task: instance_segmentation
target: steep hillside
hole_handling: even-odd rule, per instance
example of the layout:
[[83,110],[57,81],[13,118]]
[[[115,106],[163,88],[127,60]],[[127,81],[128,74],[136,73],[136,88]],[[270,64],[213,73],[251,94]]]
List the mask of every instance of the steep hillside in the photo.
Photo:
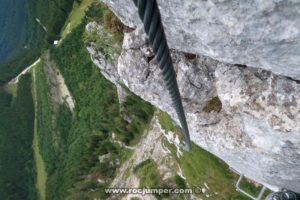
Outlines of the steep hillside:
[[[167,38],[172,49],[172,57],[192,139],[195,143],[219,157],[240,173],[275,190],[286,188],[296,191],[300,191],[300,159],[299,94],[300,88],[299,81],[293,80],[299,78],[299,55],[294,53],[299,49],[299,12],[299,3],[292,1],[279,2],[275,1],[262,2],[253,0],[248,2],[238,3],[234,1],[224,1],[218,2],[190,0],[186,1],[158,1]],[[88,49],[95,64],[100,68],[103,75],[117,85],[126,85],[132,92],[166,112],[178,123],[177,117],[168,94],[160,71],[150,49],[133,1],[105,1],[104,1],[127,26],[131,26],[131,32],[125,34],[121,54],[118,58],[118,62],[112,64],[106,56],[107,52],[94,39]],[[90,23],[87,27],[88,32],[97,33],[99,38],[103,38],[103,26],[96,23]]]
[[[107,66],[114,66],[120,53],[123,35],[123,31],[128,31],[106,7],[100,4],[94,4],[87,13],[81,24],[66,36],[59,46],[51,48],[50,52],[46,52],[40,65],[36,68],[37,120],[37,134],[41,155],[46,167],[47,179],[45,184],[46,192],[46,199],[119,199],[142,198],[159,199],[163,198],[172,199],[196,199],[201,198],[230,199],[247,199],[234,190],[234,183],[237,178],[224,163],[212,155],[197,147],[189,154],[184,154],[177,146],[180,129],[176,128],[167,114],[159,111],[154,114],[155,108],[132,93],[123,85],[116,87],[105,78],[105,71],[101,71],[93,64],[86,48],[92,44],[96,45],[100,52],[104,53]],[[109,194],[106,189],[115,187],[163,187],[172,189],[179,188],[200,188],[201,192],[197,194],[182,194],[177,197],[171,194],[149,195],[142,197],[138,195],[117,195]],[[59,100],[60,88],[56,78],[58,75],[62,76],[69,92],[64,101]],[[85,27],[92,21],[101,25],[101,37],[91,30],[86,31]],[[259,189],[246,181],[243,186],[255,194]],[[72,96],[74,107],[70,107],[66,99]],[[194,168],[190,163],[190,159],[198,163]],[[208,167],[200,163],[207,162]],[[152,170],[152,174],[148,174],[148,170]]]
[[58,20],[65,20],[71,8],[72,1],[52,1],[47,3],[46,1],[27,1],[2,1],[0,8],[0,17],[1,31],[0,37],[1,45],[0,50],[10,54],[5,62],[0,64],[0,160],[0,199],[16,199],[29,200],[39,199],[36,189],[36,169],[34,161],[34,152],[32,148],[32,144],[34,137],[34,108],[32,92],[32,76],[27,74],[20,77],[20,81],[13,84],[4,85],[11,79],[23,70],[24,68],[33,63],[43,50],[44,47],[49,45],[46,42],[49,37],[36,21],[36,18],[46,16],[44,22],[49,30],[48,34],[59,32],[64,23]]
[[[272,190],[284,188],[300,192],[300,124],[299,100],[300,89],[297,64],[299,57],[290,52],[298,49],[298,20],[294,17],[300,15],[295,11],[299,5],[293,1],[264,3],[254,0],[244,3],[185,0],[164,1],[158,0],[167,37],[171,47],[171,54],[192,140],[192,151],[183,151],[181,129],[156,60],[137,14],[137,10],[131,0],[120,1],[72,0],[39,1],[28,0],[29,19],[25,27],[27,32],[26,49],[0,66],[0,85],[24,68],[24,64],[40,56],[40,60],[29,70],[29,74],[21,76],[19,84],[10,84],[0,88],[0,199],[81,200],[166,200],[248,200],[246,196],[236,191],[235,186],[238,176],[235,171],[248,177],[241,183],[242,188],[255,196],[263,185]],[[143,189],[144,193],[134,192],[115,192],[121,188]],[[284,25],[289,26],[284,32],[279,28]],[[58,45],[53,45],[53,40],[59,40]],[[266,27],[265,32],[260,29],[261,25]],[[288,70],[282,68],[284,62]]]
[[[142,101],[134,95],[129,95],[125,101],[123,113],[131,117],[131,123],[127,122],[121,117],[116,88],[100,74],[99,70],[92,63],[88,53],[85,48],[84,39],[84,23],[76,28],[67,36],[59,47],[52,48],[50,52],[50,58],[44,58],[42,63],[36,70],[37,112],[37,129],[41,154],[45,164],[47,173],[46,192],[46,199],[90,199],[93,197],[106,197],[103,188],[107,187],[120,164],[126,157],[129,152],[118,144],[110,141],[110,135],[114,132],[120,141],[128,145],[133,144],[138,141],[139,137],[149,122],[153,113],[153,109],[149,104]],[[66,103],[57,101],[52,96],[57,93],[51,91],[56,90],[55,84],[51,83],[51,78],[45,78],[55,75],[55,73],[49,73],[49,62],[51,62],[52,68],[57,68],[63,76],[73,98],[75,103],[73,114],[69,109]],[[102,15],[102,11],[101,7],[94,7],[89,13],[87,17],[84,21],[85,24],[89,18],[100,19]],[[99,161],[99,156],[110,154],[110,159],[101,163]]]

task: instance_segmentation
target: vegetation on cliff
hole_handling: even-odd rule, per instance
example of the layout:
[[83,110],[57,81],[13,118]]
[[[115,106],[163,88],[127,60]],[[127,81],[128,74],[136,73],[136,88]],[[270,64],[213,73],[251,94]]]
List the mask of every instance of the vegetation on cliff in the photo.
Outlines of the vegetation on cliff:
[[[94,6],[88,11],[86,19],[69,34],[68,34],[59,47],[53,47],[50,52],[51,57],[58,67],[65,79],[65,81],[75,101],[75,108],[72,115],[67,106],[61,104],[58,110],[54,109],[53,103],[50,97],[50,89],[51,85],[47,81],[43,63],[36,69],[37,109],[37,129],[41,155],[45,162],[47,172],[46,193],[46,199],[75,199],[104,198],[106,195],[103,189],[107,187],[110,182],[113,178],[117,169],[126,156],[127,152],[120,144],[114,143],[111,138],[112,133],[115,133],[116,139],[128,145],[136,142],[141,134],[147,126],[152,117],[154,110],[150,104],[143,101],[138,97],[132,94],[128,96],[123,106],[122,116],[120,111],[120,107],[115,86],[103,77],[97,67],[93,64],[87,51],[85,45],[83,38],[85,30],[85,25],[91,18],[100,20],[103,15],[103,7],[99,6]],[[123,115],[130,116],[131,122],[124,121]],[[99,161],[101,156],[106,156],[110,158]]]

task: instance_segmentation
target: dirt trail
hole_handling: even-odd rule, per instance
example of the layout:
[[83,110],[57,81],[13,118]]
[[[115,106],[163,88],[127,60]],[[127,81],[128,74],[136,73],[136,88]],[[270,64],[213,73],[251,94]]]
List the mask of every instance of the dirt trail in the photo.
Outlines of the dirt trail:
[[40,62],[40,58],[37,60],[32,64],[26,68],[18,75],[10,81],[9,80],[8,85],[17,84],[21,76],[25,74],[34,66]]

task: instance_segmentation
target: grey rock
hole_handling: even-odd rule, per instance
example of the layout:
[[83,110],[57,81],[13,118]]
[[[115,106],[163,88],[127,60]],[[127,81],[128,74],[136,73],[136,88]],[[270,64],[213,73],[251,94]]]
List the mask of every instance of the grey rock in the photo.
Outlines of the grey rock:
[[[241,171],[251,177],[256,177],[258,172],[259,176],[268,181],[263,182],[299,191],[300,176],[299,178],[300,166],[300,128],[299,124],[300,118],[300,102],[299,98],[300,90],[300,84],[285,77],[278,76],[266,71],[249,68],[226,67],[220,66],[215,71],[217,79],[216,84],[218,96],[222,102],[223,108],[228,114],[238,117],[242,126],[242,130],[250,139],[251,143],[249,155],[241,160],[245,166],[245,160],[253,160],[251,165]],[[238,169],[235,162],[230,164]],[[257,170],[252,168],[257,166]]]
[[265,71],[251,68],[223,67],[219,67],[216,71],[217,80],[216,84],[219,96],[222,102],[224,110],[225,108],[228,113],[247,113],[248,116],[254,117],[267,124],[272,129],[285,133],[293,132],[300,133],[300,114],[299,110],[300,106],[300,84],[284,77],[277,76]]
[[120,105],[120,110],[124,109],[123,108],[122,104],[125,102],[128,95],[128,94],[123,87],[118,84],[116,85],[118,97],[119,103],[121,106]]
[[[172,55],[178,83],[187,117],[192,141],[222,159],[230,166],[241,173],[245,174],[249,178],[269,186],[274,189],[285,188],[300,192],[300,128],[299,124],[300,114],[300,84],[289,78],[276,75],[272,72],[254,68],[239,67],[217,61],[202,55],[198,55],[192,58],[181,52],[173,50]],[[88,49],[94,62],[105,76],[114,83],[127,86],[130,90],[155,106],[165,111],[179,124],[169,96],[163,82],[162,75],[149,47],[145,43],[144,35],[139,28],[133,32],[125,34],[122,51],[117,64],[110,64],[108,69],[105,61],[99,62],[97,55],[102,54],[89,47]],[[204,112],[203,109],[212,98],[217,96],[221,99],[223,109],[219,112]]]
[[[222,62],[233,64],[240,64],[269,70],[276,74],[292,77],[294,79],[300,80],[300,1],[294,0],[251,0],[247,1],[231,0],[157,0],[160,9],[165,30],[170,47],[178,50],[198,54],[205,55]],[[141,26],[141,22],[137,14],[137,10],[132,0],[103,0],[114,12],[121,20],[125,24],[131,27],[137,27]]]
[[[103,75],[109,80],[115,84],[117,84],[119,80],[119,76],[117,72],[115,67],[115,63],[112,63],[106,60],[106,59],[102,52],[97,50],[94,43],[89,43],[87,47],[87,49],[89,52],[91,56],[91,60],[98,66],[99,66]],[[95,22],[92,22],[86,25],[86,31],[89,32],[96,31],[101,37],[103,30],[104,32],[103,27]]]

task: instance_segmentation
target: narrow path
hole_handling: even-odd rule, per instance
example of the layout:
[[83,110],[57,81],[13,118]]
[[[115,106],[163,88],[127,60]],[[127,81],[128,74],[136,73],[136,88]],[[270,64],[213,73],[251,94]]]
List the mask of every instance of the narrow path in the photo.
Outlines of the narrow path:
[[47,175],[44,162],[40,153],[38,138],[37,123],[37,100],[36,89],[36,85],[35,68],[33,68],[32,74],[33,80],[32,89],[34,102],[35,104],[35,111],[34,128],[34,132],[33,147],[37,173],[36,186],[37,192],[38,190],[39,198],[41,200],[45,200],[46,198],[46,185]]
[[40,62],[40,58],[37,60],[32,64],[26,68],[17,76],[10,81],[9,80],[8,85],[17,84],[19,80],[20,77],[25,74],[34,66]]

